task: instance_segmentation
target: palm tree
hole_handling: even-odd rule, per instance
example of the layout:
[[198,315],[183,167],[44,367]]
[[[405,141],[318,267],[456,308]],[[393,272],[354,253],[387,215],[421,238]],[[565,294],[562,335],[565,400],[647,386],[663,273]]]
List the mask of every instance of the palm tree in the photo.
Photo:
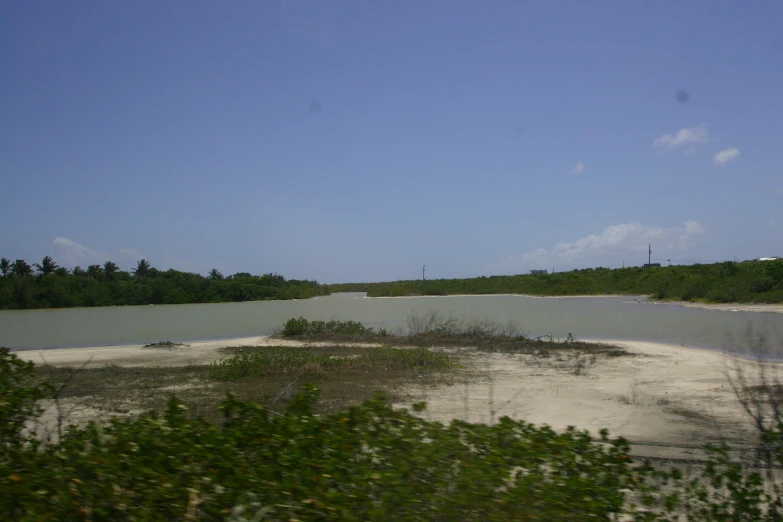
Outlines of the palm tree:
[[91,278],[96,279],[100,279],[103,272],[101,266],[96,264],[97,265],[92,265],[88,266],[87,273]]
[[40,264],[36,263],[34,265],[41,275],[46,276],[52,273],[59,267],[55,261],[49,256],[45,256]]
[[148,274],[151,269],[150,263],[147,260],[143,259],[137,262],[137,266],[133,271],[136,277],[143,277]]
[[85,275],[85,271],[79,266],[77,266],[72,269],[72,275],[75,276],[83,276]]
[[217,269],[213,269],[208,273],[208,278],[212,280],[223,280],[224,277],[221,272],[220,273]]
[[6,258],[2,258],[1,260],[0,258],[0,272],[1,272],[3,276],[7,276],[9,273],[11,266],[11,265],[10,261]]
[[32,275],[32,268],[25,260],[17,259],[11,266],[10,270],[12,274],[18,277],[27,277]]
[[103,266],[103,270],[106,275],[107,279],[111,281],[115,279],[116,274],[119,269],[118,265],[111,261],[106,261]]

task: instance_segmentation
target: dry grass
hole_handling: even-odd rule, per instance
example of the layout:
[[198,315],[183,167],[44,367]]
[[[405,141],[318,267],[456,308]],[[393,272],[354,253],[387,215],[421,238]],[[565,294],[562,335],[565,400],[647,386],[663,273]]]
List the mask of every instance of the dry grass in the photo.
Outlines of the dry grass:
[[[37,371],[40,378],[48,380],[61,389],[60,398],[70,404],[71,408],[87,407],[120,414],[136,411],[163,410],[170,395],[175,394],[198,416],[214,421],[221,417],[217,407],[227,393],[234,393],[241,399],[260,403],[281,411],[302,385],[311,383],[320,387],[322,400],[318,402],[321,413],[328,413],[368,399],[378,390],[384,390],[394,402],[410,399],[401,390],[406,388],[405,383],[420,382],[421,374],[426,372],[428,383],[434,386],[452,383],[453,368],[430,371],[384,359],[383,365],[369,358],[367,364],[337,365],[326,368],[317,364],[307,364],[297,368],[290,368],[267,372],[264,376],[243,378],[225,382],[212,379],[209,365],[174,367],[123,367],[112,365],[101,367],[70,368],[49,366],[39,366]],[[300,348],[320,356],[353,357],[366,354],[371,350],[346,346]],[[223,350],[228,355],[271,350],[269,348],[238,347]]]

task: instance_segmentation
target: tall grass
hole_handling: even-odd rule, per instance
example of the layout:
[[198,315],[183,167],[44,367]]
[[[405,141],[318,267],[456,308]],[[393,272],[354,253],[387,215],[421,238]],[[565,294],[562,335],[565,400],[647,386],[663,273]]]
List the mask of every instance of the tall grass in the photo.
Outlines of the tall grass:
[[464,319],[444,314],[438,311],[431,311],[420,313],[414,309],[409,314],[407,318],[408,338],[418,338],[430,336],[460,338],[480,341],[494,338],[517,339],[522,339],[526,338],[518,323],[513,320],[501,322],[485,318]]
[[296,336],[333,335],[353,337],[380,336],[385,336],[386,332],[383,328],[376,333],[373,328],[366,327],[359,322],[353,321],[340,321],[336,320],[324,321],[309,321],[303,317],[289,319],[286,323],[282,332],[283,336]]

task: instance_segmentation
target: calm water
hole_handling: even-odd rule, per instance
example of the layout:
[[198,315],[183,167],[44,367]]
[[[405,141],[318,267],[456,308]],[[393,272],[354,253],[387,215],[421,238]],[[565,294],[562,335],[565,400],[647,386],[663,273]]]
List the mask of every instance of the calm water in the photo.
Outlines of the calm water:
[[281,327],[287,319],[300,316],[324,320],[333,318],[357,320],[372,326],[405,327],[408,314],[413,310],[424,312],[432,310],[467,318],[489,318],[500,321],[515,319],[530,336],[550,334],[564,339],[570,331],[578,339],[603,339],[657,341],[694,347],[721,349],[725,347],[728,333],[743,339],[750,323],[756,331],[783,332],[783,314],[714,311],[638,302],[628,297],[606,298],[572,298],[542,299],[518,296],[460,296],[390,299],[360,298],[361,294],[338,294],[309,300],[208,304],[9,311],[0,311],[0,346],[22,349],[132,344],[165,340],[190,341],[269,334]]

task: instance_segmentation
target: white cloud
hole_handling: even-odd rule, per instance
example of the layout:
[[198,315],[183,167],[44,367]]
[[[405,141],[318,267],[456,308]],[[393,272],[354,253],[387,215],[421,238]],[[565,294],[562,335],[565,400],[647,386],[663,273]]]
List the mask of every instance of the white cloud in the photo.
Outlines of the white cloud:
[[135,249],[131,248],[125,248],[118,250],[120,254],[134,261],[137,261],[145,258],[146,257]]
[[715,154],[713,158],[714,165],[721,166],[726,163],[734,160],[740,156],[740,150],[732,147],[732,148],[725,149]]
[[673,150],[683,145],[693,145],[686,151],[691,155],[695,150],[695,146],[709,141],[709,134],[704,123],[696,127],[679,129],[675,134],[665,134],[654,140],[653,146],[662,151]]
[[573,169],[572,172],[577,174],[583,172],[586,168],[585,164],[581,161],[579,161]]
[[110,259],[109,254],[94,250],[63,237],[57,237],[52,241],[57,253],[56,257],[60,263],[68,266],[101,264]]
[[511,270],[519,271],[534,269],[544,269],[554,266],[588,266],[607,261],[607,257],[613,257],[616,264],[622,262],[623,255],[626,262],[646,262],[648,244],[653,243],[655,250],[669,252],[686,250],[693,242],[695,237],[705,232],[704,227],[694,220],[685,221],[684,226],[665,229],[660,227],[645,226],[638,222],[610,226],[598,235],[593,234],[571,242],[560,242],[548,250],[543,248],[517,255],[513,255],[490,265],[485,269],[490,273],[506,273]]

